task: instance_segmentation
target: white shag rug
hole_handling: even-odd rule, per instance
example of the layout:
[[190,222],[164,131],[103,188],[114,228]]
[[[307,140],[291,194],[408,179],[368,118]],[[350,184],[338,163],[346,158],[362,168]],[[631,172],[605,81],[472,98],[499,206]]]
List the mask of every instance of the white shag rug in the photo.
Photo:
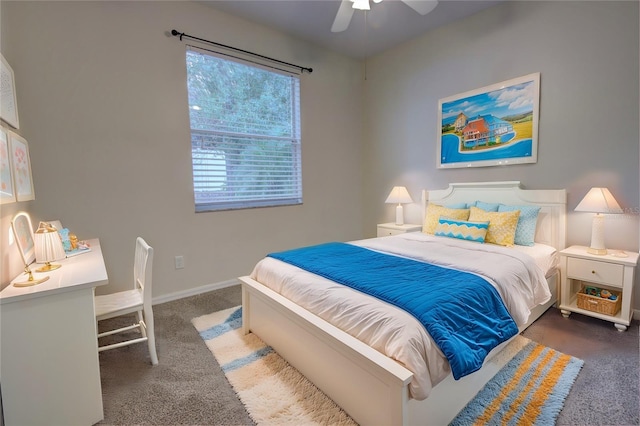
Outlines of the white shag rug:
[[195,318],[191,321],[220,365],[227,378],[254,421],[259,425],[357,425],[354,421],[336,404],[283,359],[279,355],[252,333],[243,336],[241,329],[241,307],[236,307]]

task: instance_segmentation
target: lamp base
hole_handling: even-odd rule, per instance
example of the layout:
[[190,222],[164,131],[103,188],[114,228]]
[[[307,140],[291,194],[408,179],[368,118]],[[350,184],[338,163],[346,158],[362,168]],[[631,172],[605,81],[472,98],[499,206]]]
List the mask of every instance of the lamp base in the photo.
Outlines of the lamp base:
[[404,224],[403,213],[403,208],[401,204],[398,204],[397,208],[396,206],[396,219],[395,224],[398,225],[402,225]]
[[13,286],[18,287],[27,287],[39,284],[48,280],[50,276],[45,276],[41,278],[35,279],[34,279],[31,274],[29,280],[21,282],[17,282],[13,283]]
[[36,272],[48,272],[59,268],[63,265],[57,264],[52,264],[48,262],[45,265],[37,269],[36,268]]
[[589,247],[587,250],[588,253],[598,255],[606,255],[608,254],[608,250],[605,248],[595,248]]
[[587,250],[587,252],[592,254],[599,255],[607,255],[607,250],[604,243],[604,215],[598,213],[594,216],[592,224],[592,234],[590,247]]

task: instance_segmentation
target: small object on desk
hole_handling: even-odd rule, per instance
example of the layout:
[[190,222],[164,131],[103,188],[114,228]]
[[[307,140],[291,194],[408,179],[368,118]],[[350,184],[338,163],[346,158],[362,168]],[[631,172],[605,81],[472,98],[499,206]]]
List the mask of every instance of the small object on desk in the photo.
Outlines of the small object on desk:
[[64,251],[66,252],[66,258],[71,257],[91,251],[91,248],[89,244],[85,241],[78,241],[76,244],[76,248],[68,251]]
[[58,230],[59,235],[60,234],[63,245],[64,250],[67,252],[71,250],[72,249],[71,245],[70,236],[70,232],[68,228],[65,228]]
[[78,248],[78,239],[76,235],[72,233],[69,233],[69,237],[70,245],[71,250],[74,250]]

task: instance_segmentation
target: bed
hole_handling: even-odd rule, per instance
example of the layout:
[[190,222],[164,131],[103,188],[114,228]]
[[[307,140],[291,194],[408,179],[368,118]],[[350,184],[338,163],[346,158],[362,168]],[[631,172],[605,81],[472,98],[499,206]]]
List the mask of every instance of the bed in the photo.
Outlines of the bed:
[[[280,294],[266,278],[271,272],[268,268],[266,274],[255,273],[241,278],[243,293],[243,331],[255,333],[329,396],[360,424],[446,424],[502,366],[509,359],[499,354],[509,341],[504,342],[491,351],[479,370],[456,380],[448,369],[436,371],[434,377],[426,379],[409,363],[397,361],[370,346],[352,335],[357,333],[350,329],[348,333],[333,325],[334,319],[325,315],[325,319]],[[429,204],[449,206],[481,200],[487,203],[500,203],[508,205],[532,205],[540,208],[535,231],[536,246],[547,247],[558,251],[565,247],[565,226],[566,190],[526,190],[516,181],[506,182],[456,183],[443,190],[422,191],[423,218]],[[558,269],[550,262],[544,269],[543,279],[548,285],[549,296],[520,316],[517,322],[518,331],[522,331],[557,301]],[[411,235],[377,238],[350,243],[354,245],[384,251],[388,242],[398,245],[398,256],[410,256],[403,245],[424,245],[431,236],[417,234]],[[429,358],[431,352],[427,351],[427,364],[442,364],[441,360]],[[277,291],[266,286],[271,284]]]

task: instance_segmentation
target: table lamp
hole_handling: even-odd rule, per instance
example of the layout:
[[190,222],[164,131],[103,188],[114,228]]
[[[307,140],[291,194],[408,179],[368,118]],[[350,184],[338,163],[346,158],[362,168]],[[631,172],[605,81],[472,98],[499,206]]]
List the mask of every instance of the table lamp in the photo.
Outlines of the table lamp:
[[590,253],[598,255],[606,255],[607,253],[604,242],[604,213],[622,213],[623,211],[615,199],[607,188],[602,188],[594,187],[587,193],[580,203],[576,206],[575,211],[584,212],[591,212],[596,213],[593,219],[592,228],[591,244],[587,251]]
[[392,190],[385,202],[385,203],[389,203],[398,204],[396,208],[396,218],[395,225],[404,225],[403,212],[403,203],[412,203],[413,201],[406,188],[402,186],[395,186]]
[[40,222],[38,228],[35,232],[34,237],[36,260],[37,263],[45,263],[45,265],[38,269],[36,269],[36,272],[48,272],[59,268],[62,266],[58,264],[51,264],[52,261],[60,260],[66,257],[61,238],[56,229],[48,223],[44,222]]

